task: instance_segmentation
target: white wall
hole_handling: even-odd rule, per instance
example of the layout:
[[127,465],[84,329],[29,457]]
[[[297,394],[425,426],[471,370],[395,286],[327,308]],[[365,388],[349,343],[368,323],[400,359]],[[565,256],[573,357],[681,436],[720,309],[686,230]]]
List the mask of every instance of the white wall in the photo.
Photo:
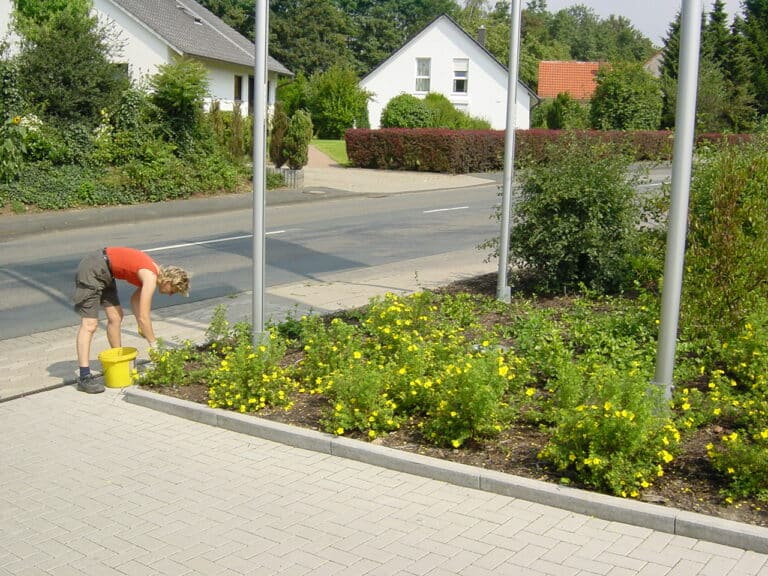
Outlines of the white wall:
[[[115,60],[121,62],[129,62],[131,75],[135,80],[140,81],[156,73],[159,66],[171,62],[178,54],[152,31],[108,0],[94,0],[94,7],[101,21],[120,30],[119,36],[123,44],[122,55],[116,56]],[[241,111],[247,114],[248,90],[248,78],[254,71],[250,67],[203,59],[198,60],[208,69],[209,93],[208,103],[212,100],[219,101],[221,110],[232,110],[234,101],[234,81],[235,75],[243,76],[243,86],[242,97],[245,104],[241,106]],[[277,74],[269,71],[268,105],[274,103]]]
[[[426,93],[415,92],[416,58],[431,58],[431,72],[430,91],[442,93],[457,107],[473,116],[488,120],[494,129],[506,128],[507,82],[506,70],[450,21],[446,18],[440,18],[411,41],[378,68],[361,81],[361,87],[373,93],[374,97],[369,104],[369,119],[372,128],[380,128],[381,111],[390,99],[405,92],[422,98]],[[453,61],[457,58],[469,58],[468,89],[466,94],[453,94]],[[526,130],[530,125],[530,93],[519,83],[516,107],[516,126]]]
[[0,0],[0,42],[8,41],[10,44],[10,48],[12,53],[14,52],[16,44],[18,40],[15,34],[11,34],[11,17],[12,5],[11,0]]
[[111,29],[117,34],[119,41],[123,46],[121,51],[114,54],[112,59],[118,62],[128,62],[131,75],[134,80],[141,82],[156,72],[157,67],[171,60],[171,52],[167,44],[127,13],[107,0],[94,0],[94,8],[101,23]]

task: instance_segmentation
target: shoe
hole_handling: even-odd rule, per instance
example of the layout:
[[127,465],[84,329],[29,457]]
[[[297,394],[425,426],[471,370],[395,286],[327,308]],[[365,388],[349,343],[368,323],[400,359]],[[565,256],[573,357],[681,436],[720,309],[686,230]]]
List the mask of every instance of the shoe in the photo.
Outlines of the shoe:
[[96,380],[93,374],[89,374],[89,375],[79,378],[77,385],[77,390],[91,394],[101,393],[105,391],[105,388],[103,383],[96,381]]

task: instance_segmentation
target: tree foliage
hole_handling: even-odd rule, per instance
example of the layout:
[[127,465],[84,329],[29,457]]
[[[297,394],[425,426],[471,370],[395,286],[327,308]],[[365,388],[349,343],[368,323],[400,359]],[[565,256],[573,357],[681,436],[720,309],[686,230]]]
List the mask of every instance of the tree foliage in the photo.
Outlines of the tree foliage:
[[[741,131],[751,129],[755,123],[756,110],[751,45],[745,33],[745,24],[740,18],[736,17],[730,31],[727,26],[727,17],[722,0],[714,0],[711,13],[702,15],[701,45],[699,59],[699,74],[697,94],[697,129],[701,131]],[[673,128],[675,123],[677,83],[679,72],[680,30],[681,16],[679,12],[670,26],[664,41],[661,81],[663,97],[662,128]]]
[[270,54],[295,73],[302,72],[307,76],[326,70],[335,64],[344,64],[352,61],[352,54],[346,41],[353,30],[348,16],[342,12],[332,0],[275,0],[270,3]]
[[590,115],[591,123],[594,128],[606,130],[654,130],[658,128],[661,117],[662,102],[659,84],[640,64],[626,64],[601,67],[597,76],[597,86],[591,102]]
[[311,115],[314,128],[319,138],[338,139],[342,137],[345,130],[354,127],[368,127],[367,112],[367,106],[370,94],[359,87],[359,80],[356,74],[350,67],[343,65],[335,65],[323,73],[315,73],[309,80],[307,94],[307,108]]
[[743,0],[744,21],[741,30],[746,41],[744,47],[751,61],[750,74],[758,109],[762,116],[768,113],[768,58],[768,0]]
[[[29,1],[29,15],[24,16],[24,26],[18,30],[22,33],[21,47],[18,59],[18,84],[26,101],[44,115],[65,122],[76,122],[97,123],[102,109],[114,106],[119,99],[121,92],[129,86],[127,71],[111,63],[109,57],[121,48],[118,41],[92,17],[73,7],[79,3],[72,3],[72,7],[52,12],[31,10],[37,4]],[[40,21],[33,21],[32,17],[39,17]]]

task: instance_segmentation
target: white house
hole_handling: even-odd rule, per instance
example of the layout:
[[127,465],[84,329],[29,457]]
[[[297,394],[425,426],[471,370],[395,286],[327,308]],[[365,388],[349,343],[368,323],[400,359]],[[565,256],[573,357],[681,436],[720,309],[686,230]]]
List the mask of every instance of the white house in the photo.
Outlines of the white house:
[[[102,23],[115,31],[123,49],[113,58],[118,62],[126,64],[132,77],[138,81],[155,73],[160,65],[172,62],[174,58],[182,56],[192,57],[202,63],[208,71],[210,100],[219,101],[223,110],[232,109],[234,102],[247,104],[249,112],[253,102],[253,78],[255,55],[255,45],[212,13],[193,0],[93,0],[94,10]],[[274,104],[278,75],[293,76],[292,72],[268,55],[268,105]],[[4,37],[2,25],[7,28],[11,10],[11,0],[0,0],[0,37]]]
[[[423,97],[430,92],[440,93],[449,99],[457,109],[489,121],[493,130],[506,128],[508,78],[507,69],[473,37],[468,34],[449,16],[443,15],[434,20],[360,81],[361,87],[373,94],[368,106],[369,117],[371,128],[379,128],[382,111],[390,99],[402,93]],[[516,127],[522,129],[530,128],[530,109],[539,101],[534,92],[523,83],[518,82],[515,115]]]

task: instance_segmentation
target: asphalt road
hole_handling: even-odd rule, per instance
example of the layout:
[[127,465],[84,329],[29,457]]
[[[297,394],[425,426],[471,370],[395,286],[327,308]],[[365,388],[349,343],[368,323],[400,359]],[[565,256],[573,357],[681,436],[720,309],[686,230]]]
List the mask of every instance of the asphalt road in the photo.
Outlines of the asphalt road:
[[[191,299],[156,295],[154,307],[159,308],[224,296],[252,289],[253,209],[210,211],[202,214],[144,219],[139,209],[123,211],[123,221],[103,225],[96,221],[66,230],[52,231],[7,240],[1,243],[2,263],[0,270],[0,340],[71,325],[75,319],[69,301],[74,270],[84,254],[107,245],[128,245],[148,251],[161,263],[174,264],[187,268],[193,274]],[[497,185],[472,188],[375,196],[357,195],[266,208],[266,256],[265,285],[272,286],[314,278],[316,274],[358,269],[476,246],[499,232],[499,223],[490,217],[499,198]],[[123,304],[127,304],[132,288],[119,282]]]

